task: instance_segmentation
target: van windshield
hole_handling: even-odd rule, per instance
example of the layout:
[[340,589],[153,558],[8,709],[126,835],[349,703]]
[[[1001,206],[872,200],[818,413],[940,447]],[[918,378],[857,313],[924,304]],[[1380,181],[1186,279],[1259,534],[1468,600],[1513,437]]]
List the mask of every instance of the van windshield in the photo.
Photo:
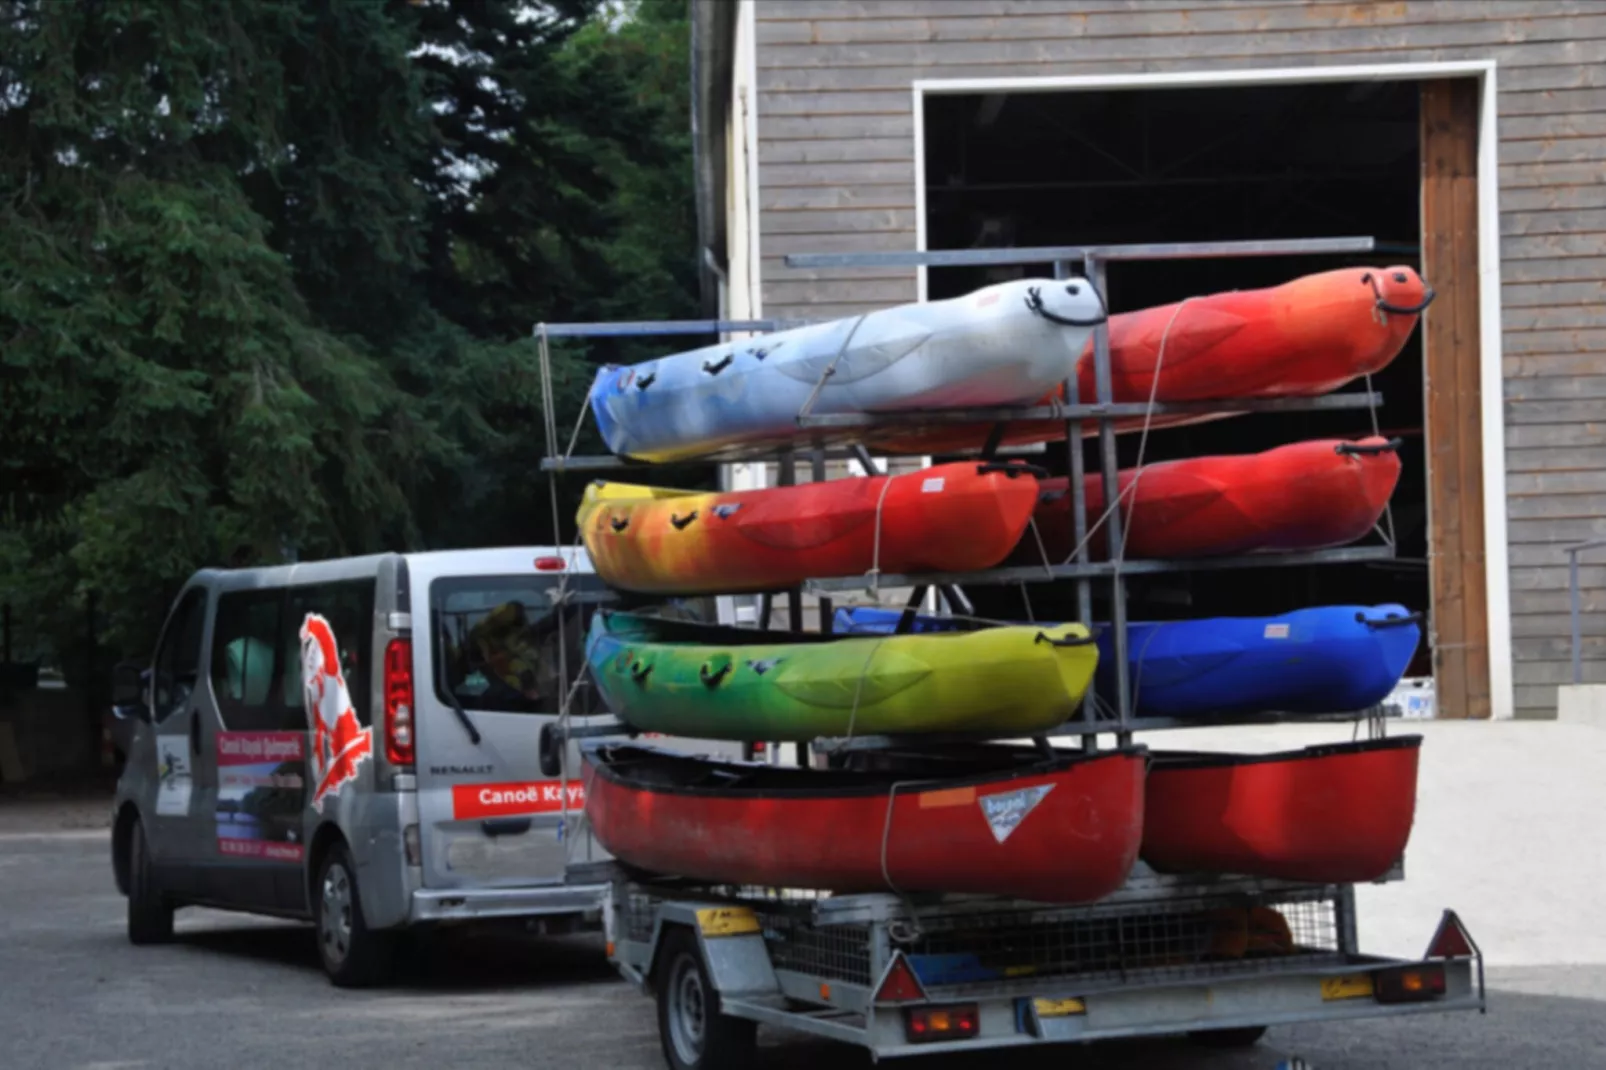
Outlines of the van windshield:
[[[560,611],[552,602],[562,580],[555,576],[458,577],[434,581],[430,592],[436,691],[441,702],[484,711],[557,714],[569,689],[584,666],[584,638],[596,605],[607,597],[606,588],[594,576],[576,574],[568,577],[568,599]],[[592,687],[582,684],[571,699],[570,713],[581,716],[600,711]]]

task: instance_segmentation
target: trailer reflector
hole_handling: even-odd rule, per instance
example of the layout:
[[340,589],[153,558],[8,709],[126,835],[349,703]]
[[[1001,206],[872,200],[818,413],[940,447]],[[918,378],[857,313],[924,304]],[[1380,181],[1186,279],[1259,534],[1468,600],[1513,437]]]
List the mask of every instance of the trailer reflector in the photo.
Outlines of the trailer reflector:
[[1425,957],[1449,959],[1473,957],[1476,953],[1470,935],[1454,911],[1446,910],[1428,948]]
[[899,950],[893,957],[874,996],[874,1003],[901,1003],[923,1001],[928,997],[903,953]]
[[979,1032],[979,1007],[975,1004],[915,1007],[905,1009],[906,1037],[910,1043],[920,1043],[974,1038]]

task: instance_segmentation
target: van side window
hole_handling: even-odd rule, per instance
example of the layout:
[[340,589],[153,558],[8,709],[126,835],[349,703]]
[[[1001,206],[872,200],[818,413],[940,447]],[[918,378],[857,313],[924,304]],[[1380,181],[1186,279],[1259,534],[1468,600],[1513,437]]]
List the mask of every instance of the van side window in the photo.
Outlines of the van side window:
[[219,596],[212,647],[212,685],[224,723],[230,730],[269,731],[283,728],[282,710],[274,686],[278,677],[275,660],[279,643],[281,610],[284,599],[282,591],[237,591]]
[[153,686],[154,700],[153,718],[158,724],[184,707],[199,680],[202,660],[202,642],[206,612],[207,593],[203,588],[191,588],[183,596],[164,629],[155,658]]
[[342,674],[360,725],[371,725],[370,695],[373,689],[372,640],[376,582],[375,578],[293,587],[288,592],[287,609],[280,626],[281,709],[285,728],[308,728],[303,703],[300,629],[308,614],[317,613],[329,622],[338,648]]

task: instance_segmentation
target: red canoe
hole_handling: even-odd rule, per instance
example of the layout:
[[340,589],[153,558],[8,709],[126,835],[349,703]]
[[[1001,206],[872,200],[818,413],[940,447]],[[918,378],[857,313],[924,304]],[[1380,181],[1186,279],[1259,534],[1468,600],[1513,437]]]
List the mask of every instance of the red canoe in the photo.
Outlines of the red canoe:
[[[1123,493],[1136,481],[1138,486],[1123,498],[1122,519],[1128,531],[1125,550],[1127,558],[1182,558],[1312,550],[1348,544],[1366,535],[1379,520],[1400,476],[1401,464],[1390,443],[1376,436],[1354,441],[1323,439],[1281,446],[1258,454],[1211,456],[1156,463],[1118,474]],[[1067,478],[1043,480],[1035,521],[1050,563],[1065,561],[1075,549]],[[1105,509],[1100,476],[1093,474],[1083,480],[1090,527]],[[1043,553],[1029,530],[1013,557],[1017,562],[1040,563]],[[1106,552],[1103,527],[1088,544],[1095,556]]]
[[1402,858],[1413,825],[1421,736],[1405,736],[1262,755],[1190,753],[1156,753],[1148,775],[1142,858],[1157,871],[1175,873],[1221,873],[1316,882],[1349,883],[1377,880]]
[[[1433,295],[1419,275],[1408,266],[1346,268],[1309,275],[1270,288],[1225,292],[1111,316],[1109,322],[1113,402],[1160,402],[1319,396],[1385,367],[1398,355]],[[884,447],[890,452],[941,453],[980,448],[990,427],[965,426],[935,429],[910,436]],[[1036,421],[1011,425],[1001,441],[1011,445],[1060,440],[1066,435],[1064,421]],[[1077,367],[1079,397],[1085,404],[1096,399],[1091,341]],[[1174,426],[1232,414],[1228,403],[1218,415],[1180,415],[1152,418],[1150,427]],[[1120,431],[1142,428],[1143,417],[1118,422]],[[1097,434],[1097,423],[1088,420],[1083,434]]]
[[647,593],[735,593],[781,589],[815,577],[852,576],[878,566],[884,573],[961,572],[991,568],[1008,556],[1027,528],[1037,501],[1037,480],[1024,465],[973,461],[941,465],[895,476],[875,476],[737,492],[704,493],[598,482],[588,489],[576,520],[592,563],[605,582],[619,589]]
[[598,840],[619,862],[650,873],[720,884],[829,890],[839,893],[898,891],[988,894],[1042,902],[1089,902],[1110,894],[1125,882],[1142,838],[1145,755],[1140,749],[1078,753],[1023,764],[977,761],[969,775],[952,775],[952,764],[940,779],[923,779],[901,772],[802,769],[712,760],[636,745],[592,744],[584,749],[585,812]]

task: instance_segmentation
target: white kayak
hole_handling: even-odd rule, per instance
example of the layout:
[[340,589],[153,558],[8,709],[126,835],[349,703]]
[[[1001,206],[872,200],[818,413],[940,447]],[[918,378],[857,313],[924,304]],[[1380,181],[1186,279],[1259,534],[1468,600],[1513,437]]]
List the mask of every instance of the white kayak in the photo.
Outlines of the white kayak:
[[800,442],[811,437],[797,419],[805,410],[814,415],[898,412],[1037,404],[1070,377],[1093,329],[1107,318],[1103,302],[1089,281],[1040,279],[1011,280],[947,300],[910,304],[676,354],[625,367],[601,368],[589,392],[589,402],[607,446],[614,454],[650,462],[665,462],[713,454],[732,448]]

